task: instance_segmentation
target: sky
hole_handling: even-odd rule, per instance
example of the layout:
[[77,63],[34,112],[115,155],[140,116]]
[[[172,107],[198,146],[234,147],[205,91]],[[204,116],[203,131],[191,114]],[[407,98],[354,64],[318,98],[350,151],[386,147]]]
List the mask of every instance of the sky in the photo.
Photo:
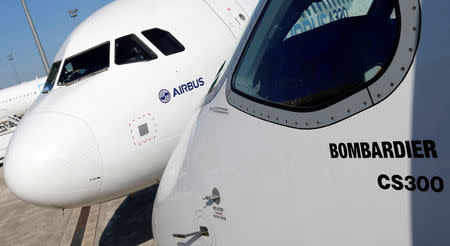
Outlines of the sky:
[[[0,0],[0,30],[2,34],[0,40],[0,89],[12,86],[19,83],[13,68],[13,63],[17,71],[20,82],[30,81],[38,77],[46,76],[45,70],[28,23],[20,0]],[[27,5],[50,66],[57,52],[67,36],[71,33],[74,28],[95,11],[112,1],[113,0],[26,0]],[[68,10],[75,9],[79,9],[77,17],[73,18],[69,17]],[[8,55],[13,53],[15,56],[12,64],[8,59]]]

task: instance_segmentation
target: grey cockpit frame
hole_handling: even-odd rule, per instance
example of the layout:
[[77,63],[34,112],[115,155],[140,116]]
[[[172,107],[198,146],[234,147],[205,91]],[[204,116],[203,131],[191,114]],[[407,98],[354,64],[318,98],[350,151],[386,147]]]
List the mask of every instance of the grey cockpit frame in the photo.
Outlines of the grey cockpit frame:
[[[264,104],[245,97],[239,94],[232,89],[232,75],[236,72],[237,66],[245,48],[250,39],[252,31],[256,25],[258,18],[252,18],[248,28],[244,35],[235,55],[231,61],[227,70],[226,75],[222,79],[222,83],[226,82],[226,93],[228,103],[238,109],[255,117],[278,124],[290,127],[302,129],[313,129],[328,126],[343,120],[369,108],[379,103],[393,93],[403,80],[407,74],[413,62],[419,42],[421,17],[419,0],[399,0],[399,14],[400,33],[397,48],[390,64],[382,75],[367,87],[363,88],[347,97],[336,102],[324,108],[309,112],[300,112],[292,111]],[[259,17],[264,7],[269,1],[261,1],[254,16]],[[217,92],[209,94],[206,102],[210,102]]]

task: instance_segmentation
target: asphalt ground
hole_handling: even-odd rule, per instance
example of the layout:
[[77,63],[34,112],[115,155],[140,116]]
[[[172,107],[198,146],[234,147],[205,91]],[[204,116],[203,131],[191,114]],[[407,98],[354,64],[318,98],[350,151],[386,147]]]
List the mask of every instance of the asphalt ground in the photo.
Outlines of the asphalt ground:
[[88,207],[64,210],[57,210],[40,208],[24,202],[11,193],[5,183],[3,175],[3,167],[0,167],[0,246],[17,245],[142,245],[154,246],[151,223],[152,209],[157,189],[157,185],[152,186],[125,197]]

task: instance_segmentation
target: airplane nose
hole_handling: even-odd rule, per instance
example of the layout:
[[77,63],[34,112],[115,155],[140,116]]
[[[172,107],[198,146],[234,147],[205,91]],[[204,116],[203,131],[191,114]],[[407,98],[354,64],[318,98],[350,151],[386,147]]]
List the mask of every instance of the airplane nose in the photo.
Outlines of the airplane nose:
[[15,132],[8,147],[4,164],[4,178],[10,190],[21,199],[25,201],[41,207],[62,208],[68,208],[82,206],[93,203],[99,194],[103,180],[103,165],[98,145],[91,130],[85,121],[67,114],[52,112],[29,112],[22,120]]

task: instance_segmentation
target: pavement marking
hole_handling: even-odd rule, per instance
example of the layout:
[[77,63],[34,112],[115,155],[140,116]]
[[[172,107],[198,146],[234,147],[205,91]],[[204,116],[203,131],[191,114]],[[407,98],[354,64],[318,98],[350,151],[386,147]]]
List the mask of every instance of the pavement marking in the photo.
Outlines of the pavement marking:
[[84,233],[86,228],[86,224],[88,220],[90,210],[90,206],[88,206],[82,208],[80,214],[72,239],[71,246],[81,246],[82,241],[84,236]]
[[61,245],[63,239],[69,224],[70,219],[71,215],[72,217],[73,209],[68,209],[66,212],[63,208],[62,212],[63,216],[68,212],[69,214],[69,218],[68,218],[66,223],[65,224],[64,228],[61,232],[61,235],[60,236],[58,245]]
[[81,208],[75,208],[71,210],[70,216],[68,222],[64,230],[64,232],[59,244],[60,245],[65,245],[63,246],[70,245],[73,235],[75,231],[76,226],[79,216],[81,212]]
[[100,207],[99,203],[91,206],[90,213],[88,218],[84,235],[81,246],[93,246],[96,234],[98,219],[98,218]]

